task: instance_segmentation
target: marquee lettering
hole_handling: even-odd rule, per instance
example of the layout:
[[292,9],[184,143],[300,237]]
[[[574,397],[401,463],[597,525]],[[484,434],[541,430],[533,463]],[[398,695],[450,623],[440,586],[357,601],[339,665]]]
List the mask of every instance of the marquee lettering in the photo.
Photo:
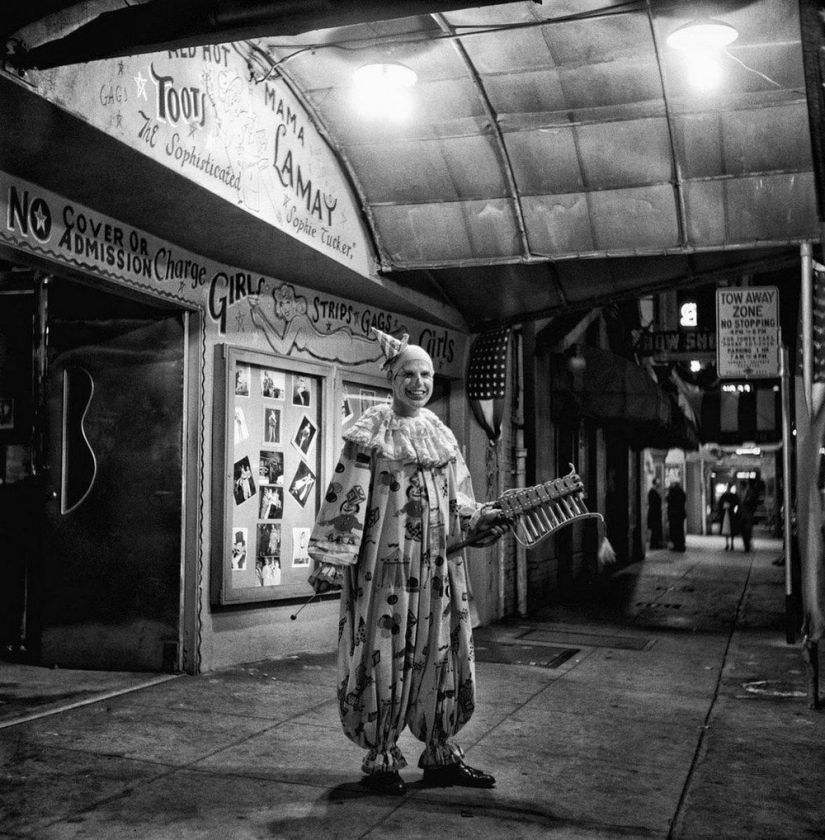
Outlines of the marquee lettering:
[[158,121],[176,126],[179,122],[203,126],[205,121],[205,93],[195,86],[176,87],[172,76],[162,76],[156,73],[153,62],[150,66],[150,72],[156,87],[156,113]]
[[320,190],[314,187],[311,178],[305,180],[300,163],[295,165],[291,149],[287,150],[285,154],[281,160],[281,139],[287,132],[285,124],[280,124],[276,130],[273,166],[280,180],[283,187],[291,189],[295,194],[297,199],[303,203],[308,213],[315,216],[322,222],[332,226],[333,220],[333,212],[337,205],[337,199],[333,200]]

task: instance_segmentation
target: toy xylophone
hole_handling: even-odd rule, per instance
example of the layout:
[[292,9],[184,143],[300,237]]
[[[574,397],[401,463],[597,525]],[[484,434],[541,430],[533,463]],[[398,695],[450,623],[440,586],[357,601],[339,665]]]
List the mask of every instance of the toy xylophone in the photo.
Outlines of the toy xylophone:
[[[572,465],[568,475],[532,487],[511,489],[504,492],[494,505],[501,509],[517,540],[528,548],[532,548],[563,527],[588,518],[602,519],[601,514],[588,511],[584,499],[584,484]],[[488,531],[450,547],[447,553],[452,553],[482,540]]]

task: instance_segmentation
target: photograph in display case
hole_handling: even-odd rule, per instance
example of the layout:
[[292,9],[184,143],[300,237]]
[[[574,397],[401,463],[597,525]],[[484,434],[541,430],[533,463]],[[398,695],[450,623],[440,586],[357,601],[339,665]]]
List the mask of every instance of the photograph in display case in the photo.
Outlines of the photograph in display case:
[[292,443],[305,457],[308,454],[315,440],[318,429],[308,416],[304,415],[301,420]]
[[246,569],[247,557],[247,528],[233,528],[232,567],[233,571],[242,571]]
[[289,489],[290,493],[295,500],[304,508],[311,494],[316,482],[316,477],[306,462],[302,461],[299,465]]
[[281,567],[281,561],[279,557],[269,555],[256,558],[256,581],[258,586],[280,586],[282,582]]
[[308,552],[308,548],[311,532],[311,528],[293,528],[293,539],[292,543],[293,547],[292,567],[308,567],[310,564],[310,557]]
[[298,375],[294,379],[293,392],[292,405],[311,406],[311,391],[309,381],[307,377]]
[[236,369],[235,380],[235,396],[250,397],[250,369],[248,365],[243,365],[239,364]]
[[282,486],[283,482],[284,462],[284,453],[280,451],[261,450],[259,454],[259,481],[264,484],[269,484]]
[[281,412],[280,408],[264,407],[264,443],[268,444],[279,445],[281,442]]
[[234,466],[234,496],[236,505],[241,505],[256,494],[256,489],[249,458],[245,456],[236,462]]
[[279,400],[283,401],[286,387],[286,377],[283,371],[268,369],[261,369],[261,396],[265,398]]
[[276,486],[262,485],[259,490],[260,498],[259,519],[281,519],[283,516],[283,488]]
[[[319,506],[319,488],[324,478],[326,450],[325,423],[332,429],[340,422],[333,407],[340,404],[334,393],[335,371],[326,365],[225,345],[216,346],[215,395],[213,402],[213,511],[211,598],[215,604],[237,604],[306,597],[313,593],[307,577],[312,564],[305,547]],[[235,546],[235,534],[242,535],[242,545]],[[353,397],[357,409],[358,391]]]
[[246,440],[249,436],[249,431],[245,413],[241,406],[236,406],[234,410],[234,442],[236,446]]
[[281,556],[282,530],[282,525],[266,523],[257,525],[257,557],[270,556]]

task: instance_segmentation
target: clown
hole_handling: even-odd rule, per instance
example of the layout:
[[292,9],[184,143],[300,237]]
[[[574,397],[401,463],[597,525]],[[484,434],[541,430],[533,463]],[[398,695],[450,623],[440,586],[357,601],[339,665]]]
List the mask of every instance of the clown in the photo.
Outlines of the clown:
[[433,363],[422,348],[372,329],[386,358],[384,365],[392,390],[392,404],[380,404],[366,411],[344,436],[345,445],[310,539],[309,552],[317,563],[309,579],[317,593],[342,587],[338,666],[339,711],[345,735],[367,751],[362,766],[364,784],[375,792],[402,796],[407,788],[399,772],[407,763],[396,742],[405,726],[425,745],[419,763],[427,786],[493,787],[494,777],[466,765],[454,737],[471,717],[475,702],[475,682],[467,574],[462,552],[448,556],[449,546],[487,531],[479,546],[497,540],[507,530],[500,509],[475,502],[469,474],[453,433],[425,406],[433,391]]

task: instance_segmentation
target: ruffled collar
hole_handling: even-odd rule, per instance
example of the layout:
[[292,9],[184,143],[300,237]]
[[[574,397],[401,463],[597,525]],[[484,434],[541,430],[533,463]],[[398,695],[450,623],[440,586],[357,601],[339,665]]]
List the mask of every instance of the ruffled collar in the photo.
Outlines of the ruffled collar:
[[371,450],[386,458],[403,462],[414,462],[425,467],[432,467],[457,459],[458,446],[452,431],[429,409],[422,408],[416,417],[404,417],[395,413],[390,405],[383,404],[368,409],[343,436],[344,440],[352,442]]

